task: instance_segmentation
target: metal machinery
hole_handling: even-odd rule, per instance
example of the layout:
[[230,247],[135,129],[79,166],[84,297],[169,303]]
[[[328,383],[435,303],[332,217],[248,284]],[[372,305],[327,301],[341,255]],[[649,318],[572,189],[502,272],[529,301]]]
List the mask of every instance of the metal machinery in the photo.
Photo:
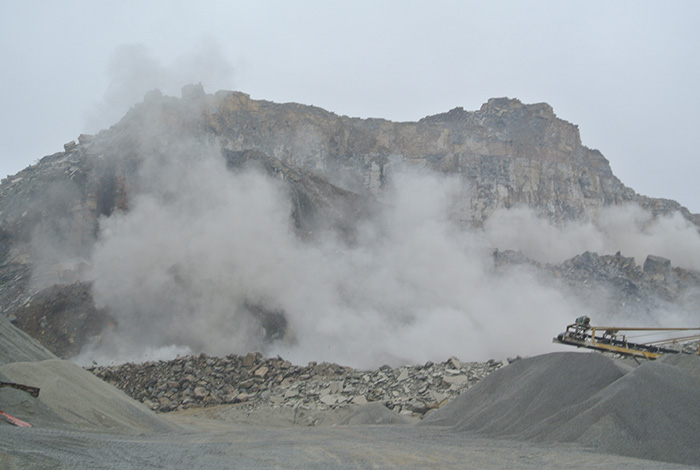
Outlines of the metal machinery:
[[[655,359],[663,354],[670,353],[674,354],[684,353],[683,348],[671,348],[672,345],[683,345],[690,342],[700,340],[700,328],[660,328],[626,327],[591,326],[589,317],[583,316],[576,319],[575,323],[568,325],[566,331],[554,338],[552,342],[580,347],[650,359]],[[666,337],[654,341],[640,342],[628,342],[627,335],[620,332],[648,332],[644,335],[659,334],[668,336],[673,332],[691,332],[692,331],[697,333],[673,338]],[[700,354],[700,342],[697,349],[693,354]]]

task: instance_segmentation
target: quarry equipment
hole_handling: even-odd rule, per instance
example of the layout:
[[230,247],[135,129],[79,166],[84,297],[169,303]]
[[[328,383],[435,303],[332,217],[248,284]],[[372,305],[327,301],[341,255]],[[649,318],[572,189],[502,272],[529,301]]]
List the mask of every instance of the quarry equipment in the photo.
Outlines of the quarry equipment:
[[0,419],[1,419],[15,426],[22,427],[32,427],[32,425],[31,424],[19,419],[0,410]]
[[[690,353],[682,346],[694,341],[699,341],[697,350],[693,351],[692,354],[700,354],[700,327],[696,328],[689,327],[677,328],[629,327],[591,326],[589,317],[583,316],[576,319],[574,323],[567,326],[566,331],[554,338],[552,342],[636,357],[642,357],[648,359],[655,359],[664,354]],[[620,332],[640,332],[640,337],[660,335],[664,338],[649,341],[628,341],[627,335]],[[692,330],[697,333],[680,336],[668,337],[674,332],[691,332]]]
[[4,382],[0,381],[0,388],[9,387],[24,391],[28,393],[35,398],[39,396],[40,389],[39,388],[21,384],[9,382]]

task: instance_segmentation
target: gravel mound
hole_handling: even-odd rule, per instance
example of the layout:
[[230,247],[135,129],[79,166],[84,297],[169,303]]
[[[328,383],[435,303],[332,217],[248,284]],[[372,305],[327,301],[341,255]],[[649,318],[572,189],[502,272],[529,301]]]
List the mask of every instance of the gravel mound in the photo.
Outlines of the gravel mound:
[[[126,395],[82,368],[68,361],[58,359],[36,341],[19,330],[4,317],[0,315],[0,381],[17,383],[40,388],[39,397],[33,397],[29,393],[9,387],[0,388],[0,409],[35,426],[56,429],[85,430],[131,434],[148,432],[173,430],[177,427]],[[1,421],[0,426],[11,426]]]
[[[668,364],[681,368],[688,374],[693,377],[698,381],[698,386],[700,389],[700,355],[692,354],[667,354],[658,359],[657,362]],[[697,352],[697,345],[693,350]]]
[[421,424],[448,426],[458,432],[475,432],[489,436],[550,442],[574,442],[612,453],[640,458],[696,465],[700,465],[700,358],[674,356],[663,361],[648,362],[637,367],[596,354],[584,353],[554,353],[519,361],[490,375],[456,399],[427,417]]
[[25,361],[37,361],[56,358],[56,356],[26,334],[14,326],[4,315],[0,315],[0,365],[16,362]]
[[0,366],[0,380],[25,384],[41,388],[39,397],[35,398],[24,392],[6,388],[0,389],[0,409],[7,412],[36,426],[66,429],[76,429],[125,433],[136,433],[175,430],[175,426],[171,424],[111,385],[105,383],[80,367],[68,361],[54,359],[37,362],[17,362]]
[[485,434],[516,438],[528,435],[533,426],[557,413],[562,409],[586,400],[625,374],[620,365],[601,355],[573,353],[554,353],[518,361],[485,379],[463,394],[425,419],[425,423],[453,426],[458,430],[477,430]]

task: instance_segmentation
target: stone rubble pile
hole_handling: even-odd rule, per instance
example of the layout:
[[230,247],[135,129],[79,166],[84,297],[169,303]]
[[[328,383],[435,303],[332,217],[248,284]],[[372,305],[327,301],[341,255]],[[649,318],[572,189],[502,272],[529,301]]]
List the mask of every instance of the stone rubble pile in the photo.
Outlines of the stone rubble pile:
[[364,371],[329,363],[310,362],[307,366],[297,366],[281,358],[263,358],[260,353],[250,353],[244,356],[232,355],[221,358],[201,354],[164,361],[89,368],[91,372],[157,412],[166,412],[211,405],[236,404],[249,410],[265,407],[290,407],[296,409],[319,411],[330,410],[353,404],[359,405],[371,402],[380,402],[390,409],[403,415],[421,417],[428,411],[438,407],[501,367],[514,360],[480,362],[463,362],[454,357],[445,362],[392,368],[386,365],[371,371]]
[[497,250],[493,253],[495,269],[503,271],[514,266],[530,266],[543,282],[558,285],[571,295],[580,299],[588,305],[593,305],[596,299],[600,302],[595,306],[603,316],[610,318],[621,318],[626,322],[633,318],[650,327],[654,325],[657,320],[659,310],[671,310],[681,313],[678,316],[691,318],[696,315],[698,302],[700,298],[700,272],[672,266],[670,260],[659,256],[648,255],[643,264],[639,265],[633,257],[627,257],[618,252],[614,255],[601,255],[588,251],[573,257],[559,264],[540,263],[529,258],[520,252],[511,250]]

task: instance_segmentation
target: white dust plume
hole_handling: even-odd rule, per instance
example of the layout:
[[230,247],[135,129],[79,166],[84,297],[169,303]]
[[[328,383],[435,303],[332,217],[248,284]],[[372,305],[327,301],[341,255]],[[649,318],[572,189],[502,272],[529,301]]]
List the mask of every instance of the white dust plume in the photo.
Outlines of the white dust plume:
[[[458,181],[409,172],[396,175],[377,216],[360,226],[352,247],[329,237],[316,243],[298,241],[290,221],[291,206],[282,183],[254,171],[229,172],[216,148],[182,144],[183,155],[150,155],[158,164],[142,164],[143,192],[132,199],[130,210],[101,220],[99,238],[92,257],[95,300],[99,307],[107,307],[117,321],[117,328],[83,356],[109,357],[117,361],[161,348],[216,354],[243,353],[256,349],[281,354],[295,361],[325,360],[359,366],[439,360],[454,355],[475,360],[508,355],[536,353],[551,343],[551,331],[557,331],[582,310],[554,288],[543,286],[525,270],[494,274],[489,249],[482,245],[480,236],[459,231],[447,216]],[[259,333],[259,324],[246,307],[251,304],[286,313],[289,334],[284,340],[266,344]]]

